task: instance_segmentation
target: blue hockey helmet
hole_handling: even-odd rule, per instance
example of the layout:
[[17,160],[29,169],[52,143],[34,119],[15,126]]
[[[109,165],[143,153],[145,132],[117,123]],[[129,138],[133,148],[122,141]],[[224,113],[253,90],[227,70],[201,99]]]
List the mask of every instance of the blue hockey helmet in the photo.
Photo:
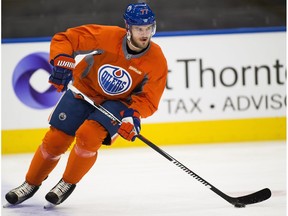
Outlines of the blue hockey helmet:
[[137,3],[135,4],[129,4],[126,9],[123,16],[125,21],[125,24],[129,26],[128,27],[132,25],[145,25],[156,24],[155,17],[155,16],[148,4],[144,3]]

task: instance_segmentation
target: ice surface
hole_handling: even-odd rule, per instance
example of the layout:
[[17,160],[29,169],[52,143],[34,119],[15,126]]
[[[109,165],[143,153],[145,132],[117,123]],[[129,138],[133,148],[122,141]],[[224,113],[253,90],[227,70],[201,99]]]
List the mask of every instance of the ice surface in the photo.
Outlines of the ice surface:
[[[139,148],[120,149],[110,148],[101,149],[96,164],[77,186],[72,195],[63,203],[52,210],[47,211],[42,208],[46,203],[44,196],[61,178],[68,156],[68,151],[62,158],[58,165],[34,196],[25,202],[12,208],[2,208],[2,216],[60,215],[65,216],[133,216],[212,216],[286,216],[286,142],[279,142],[261,142],[200,145],[159,146],[165,151],[203,178],[225,193],[231,196],[241,196],[268,187],[272,192],[272,197],[268,200],[261,203],[250,205],[239,209],[234,207],[209,189],[149,147]],[[33,154],[19,154],[15,155],[2,155],[2,187],[1,196],[2,205],[6,203],[4,199],[6,192],[22,183]]]

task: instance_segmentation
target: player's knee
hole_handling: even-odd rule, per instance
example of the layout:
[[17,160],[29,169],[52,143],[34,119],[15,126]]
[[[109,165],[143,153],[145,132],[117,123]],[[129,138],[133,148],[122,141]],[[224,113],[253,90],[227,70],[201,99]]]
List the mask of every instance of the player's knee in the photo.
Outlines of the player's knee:
[[69,147],[73,141],[74,140],[74,136],[71,136],[51,126],[49,131],[46,134],[43,140],[43,148],[50,154],[56,156],[60,155],[66,152]]
[[107,135],[108,133],[104,127],[102,125],[95,121],[91,120],[86,120],[80,127],[77,131],[76,134],[76,144],[81,150],[91,152],[97,152],[97,151],[101,146],[103,141]]
[[76,151],[74,152],[79,156],[83,158],[90,158],[96,156],[97,158],[97,151],[91,151],[83,149],[77,144],[76,143],[72,151]]

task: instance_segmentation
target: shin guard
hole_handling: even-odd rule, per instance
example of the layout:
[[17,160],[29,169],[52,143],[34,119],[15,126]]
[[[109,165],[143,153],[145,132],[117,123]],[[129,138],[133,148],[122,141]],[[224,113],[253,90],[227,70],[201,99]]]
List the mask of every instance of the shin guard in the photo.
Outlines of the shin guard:
[[63,175],[63,180],[71,184],[75,184],[79,182],[82,178],[91,168],[94,164],[97,158],[97,152],[89,153],[89,157],[84,157],[79,155],[79,149],[76,144],[71,151],[69,157],[67,165],[65,171]]
[[51,158],[45,158],[42,152],[43,150],[43,145],[42,145],[38,147],[38,148],[34,155],[34,156],[30,164],[30,166],[26,175],[26,180],[29,184],[38,186],[41,185],[42,182],[56,166],[60,158],[60,155],[59,157]]
[[63,180],[68,183],[75,184],[79,182],[82,178],[91,168],[94,164],[97,158],[98,149],[101,147],[103,141],[107,135],[108,131],[95,121],[91,120],[86,120],[79,128],[76,133],[76,143],[71,151],[69,156],[67,165],[63,176]]
[[40,145],[35,153],[33,158],[30,164],[30,166],[26,175],[26,181],[30,184],[38,186],[41,185],[42,181],[46,178],[55,167],[59,160],[61,155],[66,151],[73,141],[75,137],[70,136],[55,128],[51,127],[44,137],[42,145]]

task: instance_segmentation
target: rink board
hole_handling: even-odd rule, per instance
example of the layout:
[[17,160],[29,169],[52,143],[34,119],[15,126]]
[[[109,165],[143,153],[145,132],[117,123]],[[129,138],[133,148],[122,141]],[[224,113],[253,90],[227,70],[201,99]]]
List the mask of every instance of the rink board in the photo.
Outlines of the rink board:
[[[219,32],[207,31],[201,33],[197,32],[179,32],[160,34],[153,39],[162,49],[167,59],[169,71],[165,90],[161,98],[157,112],[148,118],[142,120],[142,129],[141,134],[158,145],[254,141],[279,140],[286,140],[286,27],[263,29],[237,29]],[[32,40],[2,40],[3,61],[1,78],[2,90],[2,117],[2,154],[33,152],[41,142],[50,125],[47,120],[61,96],[47,81],[51,72],[51,66],[49,62],[49,55],[50,39]],[[139,141],[131,143],[120,138],[114,143],[112,148],[146,146]],[[79,55],[76,59],[78,63],[84,56]]]
[[[141,134],[157,145],[191,144],[230,142],[236,142],[278,140],[286,140],[286,117],[278,117],[276,118],[241,119],[235,120],[224,120],[212,121],[190,122],[167,123],[143,124]],[[23,153],[33,152],[41,142],[42,139],[48,129],[31,129],[27,130],[2,130],[2,154]],[[118,148],[144,146],[145,144],[138,140],[134,142],[129,142],[119,137],[112,146],[112,148]]]

